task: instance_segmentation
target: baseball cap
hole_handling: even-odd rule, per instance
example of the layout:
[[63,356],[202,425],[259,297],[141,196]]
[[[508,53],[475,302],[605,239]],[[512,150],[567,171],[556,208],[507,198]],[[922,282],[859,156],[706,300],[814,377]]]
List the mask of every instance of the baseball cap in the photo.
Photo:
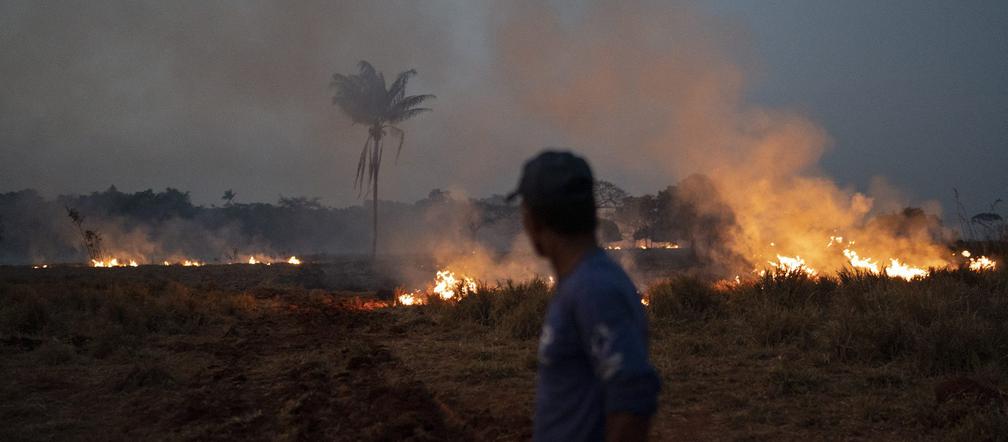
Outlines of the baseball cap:
[[593,199],[593,186],[594,182],[591,170],[586,160],[567,151],[553,150],[545,150],[525,163],[522,172],[517,189],[507,196],[507,201],[512,202],[519,194],[528,205],[537,207],[589,201]]

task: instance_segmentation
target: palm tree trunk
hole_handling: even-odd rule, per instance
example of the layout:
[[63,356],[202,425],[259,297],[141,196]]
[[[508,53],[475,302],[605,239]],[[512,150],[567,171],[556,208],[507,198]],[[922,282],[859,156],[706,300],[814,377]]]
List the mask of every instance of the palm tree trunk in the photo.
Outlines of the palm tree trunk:
[[373,192],[372,190],[373,202],[373,212],[372,221],[373,226],[372,249],[372,261],[376,261],[377,254],[378,232],[378,181],[381,158],[381,135],[376,133],[372,161],[374,165],[374,175],[372,178]]

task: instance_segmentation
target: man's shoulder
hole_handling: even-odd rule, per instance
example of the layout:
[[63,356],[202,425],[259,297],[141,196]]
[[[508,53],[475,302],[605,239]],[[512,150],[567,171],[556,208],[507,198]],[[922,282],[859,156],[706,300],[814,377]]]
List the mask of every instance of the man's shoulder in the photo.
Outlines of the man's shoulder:
[[571,293],[581,296],[590,296],[615,292],[634,292],[635,288],[629,277],[619,264],[614,261],[601,251],[596,255],[592,256],[567,280],[564,288]]

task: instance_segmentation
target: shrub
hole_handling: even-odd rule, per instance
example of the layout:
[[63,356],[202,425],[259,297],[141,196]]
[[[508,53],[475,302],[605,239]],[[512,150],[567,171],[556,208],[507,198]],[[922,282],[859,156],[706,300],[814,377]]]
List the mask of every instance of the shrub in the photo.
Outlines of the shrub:
[[761,346],[771,346],[779,344],[796,344],[803,348],[811,348],[814,342],[816,328],[820,321],[821,312],[813,305],[806,305],[795,307],[788,307],[765,300],[752,303],[743,320],[748,325],[750,338]]
[[519,339],[533,338],[538,335],[552,291],[551,287],[543,279],[534,279],[523,283],[516,283],[510,280],[504,282],[495,287],[481,286],[476,291],[455,302],[432,299],[426,307],[438,313],[451,324],[468,324],[488,327],[507,336]]
[[829,278],[813,277],[800,270],[784,271],[778,270],[776,271],[768,271],[751,284],[742,286],[743,291],[749,293],[748,297],[767,300],[788,308],[803,306],[814,304],[818,306],[828,305],[831,300],[831,295],[837,286],[837,282]]
[[655,318],[670,319],[696,320],[718,315],[721,307],[721,295],[714,290],[710,284],[693,277],[680,277],[665,281],[651,287],[647,293],[649,309]]
[[842,361],[881,362],[892,361],[908,353],[914,345],[914,338],[911,324],[907,323],[905,318],[890,310],[879,310],[861,311],[849,308],[842,308],[836,310],[825,326],[824,335],[826,343],[831,351]]

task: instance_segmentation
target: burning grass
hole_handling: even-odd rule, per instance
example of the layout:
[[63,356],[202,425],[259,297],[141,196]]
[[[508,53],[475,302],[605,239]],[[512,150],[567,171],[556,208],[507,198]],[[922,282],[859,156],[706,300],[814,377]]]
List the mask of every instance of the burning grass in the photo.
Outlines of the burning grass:
[[[139,437],[202,438],[221,430],[233,437],[294,435],[331,439],[438,439],[527,439],[534,393],[536,341],[553,286],[549,280],[507,281],[470,287],[464,275],[455,275],[454,297],[424,291],[426,304],[407,307],[368,293],[306,288],[304,284],[341,279],[332,275],[310,276],[325,269],[309,266],[211,266],[204,268],[149,266],[112,272],[90,269],[27,269],[0,282],[0,369],[12,382],[0,389],[0,415],[9,425],[3,438],[76,438],[113,432]],[[655,428],[656,439],[732,439],[743,438],[988,439],[1003,432],[1008,422],[1002,388],[1008,380],[1008,272],[1000,266],[990,271],[934,270],[926,277],[908,280],[853,268],[834,275],[812,276],[802,271],[775,271],[748,281],[715,281],[681,275],[652,285],[643,293],[651,320],[652,356],[665,384]],[[233,271],[247,282],[239,289],[214,281]],[[344,266],[344,280],[356,274],[356,267]],[[122,409],[138,409],[136,416],[121,413]]]
[[[645,292],[653,332],[652,355],[667,385],[655,431],[663,437],[731,438],[757,434],[771,439],[831,434],[838,437],[907,438],[922,435],[937,438],[984,438],[1001,430],[1008,421],[1005,398],[997,389],[1008,381],[1008,271],[978,272],[966,269],[934,270],[926,277],[907,280],[861,269],[847,269],[834,276],[813,276],[801,270],[769,272],[752,281],[726,284],[679,276],[654,285]],[[445,330],[468,330],[465,335],[483,341],[491,338],[522,342],[532,350],[549,298],[550,284],[540,279],[522,283],[507,281],[495,287],[482,286],[457,302],[436,301],[419,308]],[[963,379],[999,393],[974,403],[968,391],[937,399],[934,390],[950,380]],[[683,413],[716,425],[702,433],[683,433]],[[532,382],[531,371],[515,375]]]

